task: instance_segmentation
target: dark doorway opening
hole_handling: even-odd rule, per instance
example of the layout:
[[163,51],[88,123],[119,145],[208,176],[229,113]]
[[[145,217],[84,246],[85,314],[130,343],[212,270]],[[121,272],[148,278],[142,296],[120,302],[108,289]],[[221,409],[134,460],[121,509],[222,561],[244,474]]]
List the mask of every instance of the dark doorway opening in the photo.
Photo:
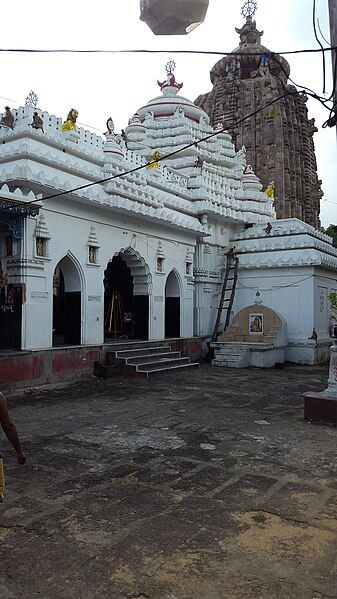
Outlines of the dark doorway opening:
[[167,279],[165,289],[165,338],[175,338],[180,337],[180,289],[178,280],[176,274],[172,270]]
[[10,284],[8,285],[0,286],[0,349],[5,349],[20,350],[21,348],[22,307],[22,287],[19,285],[14,285]]
[[0,349],[21,350],[22,314],[22,306],[24,294],[24,286],[20,283],[9,283],[9,274],[7,270],[7,259],[11,258],[15,252],[15,243],[13,235],[6,223],[1,222],[0,217]]
[[75,266],[69,258],[64,258],[58,265],[54,271],[53,286],[53,345],[79,345],[81,342],[81,299],[80,280]]
[[148,325],[149,299],[147,295],[134,295],[134,281],[130,269],[120,255],[114,257],[108,264],[104,274],[104,325],[105,337],[109,339],[127,338],[130,339],[148,339]]

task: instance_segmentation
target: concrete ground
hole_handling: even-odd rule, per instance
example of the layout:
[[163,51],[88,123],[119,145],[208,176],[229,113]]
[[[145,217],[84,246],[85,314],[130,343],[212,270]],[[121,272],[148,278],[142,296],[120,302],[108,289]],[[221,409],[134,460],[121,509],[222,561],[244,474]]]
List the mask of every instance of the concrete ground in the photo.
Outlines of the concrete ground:
[[18,466],[4,439],[0,441],[6,463],[7,499],[0,507],[0,599],[42,598],[63,599],[257,599],[337,598],[337,428],[304,423],[302,392],[324,389],[327,376],[325,367],[288,367],[283,370],[233,370],[212,368],[206,364],[198,371],[167,375],[148,381],[117,378],[106,381],[89,380],[66,387],[37,390],[9,401],[29,459],[25,467]]

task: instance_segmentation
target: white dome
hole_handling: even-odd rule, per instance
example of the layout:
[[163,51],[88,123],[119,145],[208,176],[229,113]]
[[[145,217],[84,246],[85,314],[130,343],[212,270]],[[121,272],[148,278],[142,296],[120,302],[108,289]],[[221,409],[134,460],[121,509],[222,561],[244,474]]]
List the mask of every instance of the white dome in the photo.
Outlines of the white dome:
[[146,106],[141,107],[137,112],[142,123],[144,121],[147,113],[152,112],[155,119],[168,118],[173,116],[176,112],[179,109],[184,112],[185,116],[195,122],[199,123],[202,117],[205,124],[209,124],[210,120],[208,115],[191,101],[183,96],[177,95],[183,84],[176,84],[175,80],[162,83],[158,83],[163,94],[149,101]]

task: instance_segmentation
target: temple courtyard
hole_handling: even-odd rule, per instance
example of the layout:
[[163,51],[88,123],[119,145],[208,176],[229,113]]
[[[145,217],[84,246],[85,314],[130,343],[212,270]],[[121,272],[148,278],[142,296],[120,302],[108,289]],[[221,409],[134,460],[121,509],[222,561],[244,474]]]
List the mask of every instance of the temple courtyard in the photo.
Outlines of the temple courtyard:
[[7,482],[5,503],[0,506],[0,599],[102,599],[316,599],[337,598],[337,429],[326,425],[309,424],[303,420],[303,392],[325,389],[328,369],[324,367],[286,366],[282,369],[220,369],[205,364],[197,371],[166,375],[150,380],[116,378],[105,381],[93,379],[68,385],[41,388],[8,398],[29,461],[20,468],[4,438],[0,437]]

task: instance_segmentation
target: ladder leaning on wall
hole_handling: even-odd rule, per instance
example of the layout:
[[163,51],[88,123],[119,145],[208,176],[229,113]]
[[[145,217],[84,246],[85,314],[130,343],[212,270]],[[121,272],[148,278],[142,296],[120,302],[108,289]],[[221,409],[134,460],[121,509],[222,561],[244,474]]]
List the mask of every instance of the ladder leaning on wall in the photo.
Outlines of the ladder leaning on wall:
[[[237,256],[227,257],[227,261],[225,273],[216,320],[211,341],[213,342],[217,341],[219,327],[221,320],[223,310],[226,311],[224,330],[228,327],[230,319],[231,310],[233,305],[238,275],[238,264],[239,260]],[[225,294],[229,294],[227,298]]]

